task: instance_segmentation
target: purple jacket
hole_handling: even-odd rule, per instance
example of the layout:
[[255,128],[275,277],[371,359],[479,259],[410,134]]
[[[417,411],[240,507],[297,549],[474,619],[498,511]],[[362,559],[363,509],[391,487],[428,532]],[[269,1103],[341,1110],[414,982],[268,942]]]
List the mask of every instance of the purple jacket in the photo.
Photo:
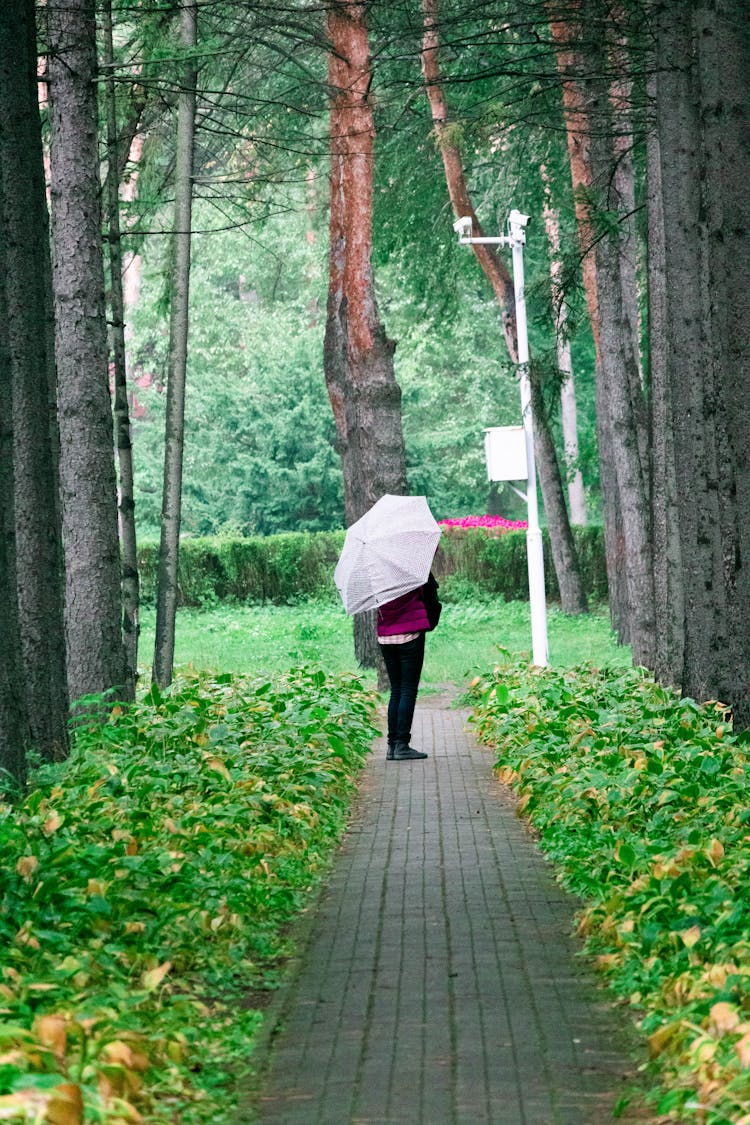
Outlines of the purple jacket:
[[378,607],[377,634],[383,636],[422,631],[428,631],[430,626],[426,609],[422,597],[422,586]]

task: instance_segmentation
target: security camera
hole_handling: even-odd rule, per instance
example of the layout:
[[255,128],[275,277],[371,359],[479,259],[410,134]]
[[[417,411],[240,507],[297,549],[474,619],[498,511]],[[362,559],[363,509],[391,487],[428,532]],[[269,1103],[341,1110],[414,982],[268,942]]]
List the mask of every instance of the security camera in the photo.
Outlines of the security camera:
[[520,226],[522,229],[526,227],[530,220],[530,216],[522,214],[522,213],[515,209],[510,212],[508,220],[510,225]]
[[458,234],[460,238],[470,238],[472,235],[472,218],[468,216],[464,216],[455,221],[453,225],[454,231]]

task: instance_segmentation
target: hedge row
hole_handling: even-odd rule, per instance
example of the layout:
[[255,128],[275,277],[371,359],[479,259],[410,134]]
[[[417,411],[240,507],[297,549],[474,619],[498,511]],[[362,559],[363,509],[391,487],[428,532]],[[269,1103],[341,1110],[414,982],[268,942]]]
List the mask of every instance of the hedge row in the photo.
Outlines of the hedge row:
[[[333,571],[343,545],[344,531],[312,533],[307,532],[278,534],[265,537],[183,539],[180,548],[179,583],[181,605],[202,606],[228,601],[243,603],[288,603],[308,596],[334,596]],[[512,600],[528,598],[526,539],[524,531],[511,531],[498,536],[482,529],[450,530],[443,535],[435,569],[439,579],[462,579],[481,590]],[[603,536],[600,526],[574,529],[587,594],[595,601],[606,600],[607,588]],[[158,543],[142,542],[138,550],[142,600],[146,605],[154,602],[158,564]],[[547,536],[544,531],[547,596],[553,599],[560,597]]]

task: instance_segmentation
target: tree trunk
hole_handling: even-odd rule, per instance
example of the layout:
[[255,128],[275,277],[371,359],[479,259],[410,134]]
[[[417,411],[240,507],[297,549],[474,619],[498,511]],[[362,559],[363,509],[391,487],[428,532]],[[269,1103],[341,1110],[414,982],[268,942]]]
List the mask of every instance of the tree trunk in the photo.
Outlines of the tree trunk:
[[[15,558],[15,538],[12,412],[12,372],[6,299],[6,281],[9,277],[6,258],[5,162],[4,158],[8,140],[6,118],[0,117],[0,254],[0,793],[5,789],[8,779],[22,788],[26,780],[26,752],[30,737],[23,676]],[[18,84],[18,75],[6,47],[12,43],[8,19],[12,14],[9,7],[0,9],[0,97],[7,97],[10,84]]]
[[[653,547],[651,535],[649,467],[643,457],[645,442],[643,421],[645,404],[640,386],[638,352],[631,332],[624,300],[620,268],[622,253],[618,229],[599,232],[595,246],[597,289],[600,325],[602,387],[611,433],[614,469],[624,534],[630,640],[635,664],[653,668],[655,623],[653,572]],[[591,140],[591,161],[595,189],[600,192],[601,206],[608,214],[621,212],[621,202],[615,193],[613,175],[616,159],[613,147],[613,127],[605,83],[594,80],[599,95],[592,98],[592,110],[597,122]],[[635,402],[634,387],[638,388],[640,403]]]
[[[328,9],[331,163],[330,271],[324,351],[325,376],[334,416],[343,471],[346,520],[350,526],[385,493],[402,494],[407,488],[400,406],[401,392],[394,375],[393,354],[395,345],[387,337],[378,316],[371,259],[372,238],[373,114],[369,93],[372,75],[364,4],[340,0]],[[354,616],[355,654],[362,665],[379,668],[380,658],[375,629],[375,613]]]
[[742,117],[747,103],[750,47],[731,4],[697,4],[687,16],[683,5],[667,0],[657,10],[657,116],[664,225],[666,368],[671,399],[681,560],[685,608],[683,691],[699,699],[717,698],[732,705],[737,729],[750,727],[750,411],[747,390],[747,340],[750,334],[750,309],[747,297],[750,285],[750,210],[747,194],[750,158]]
[[534,431],[535,450],[538,454],[537,463],[548,522],[551,527],[550,508],[555,514],[554,522],[558,527],[563,521],[563,515],[568,528],[568,534],[550,535],[550,545],[560,593],[561,607],[565,613],[579,615],[588,612],[587,600],[582,584],[575,543],[567,519],[562,479],[559,472],[549,473],[550,467],[558,464],[542,388],[534,365],[530,363],[529,374]]
[[[586,611],[586,604],[575,545],[565,503],[561,474],[546,409],[539,409],[541,402],[538,374],[531,363],[529,372],[532,385],[532,409],[539,476],[563,611],[574,614]],[[438,0],[422,0],[424,23],[422,54],[422,68],[436,135],[439,141],[449,195],[456,217],[469,216],[472,220],[474,235],[482,238],[482,228],[476,216],[467,188],[460,149],[451,138],[447,103],[444,93],[439,63]],[[502,259],[491,245],[473,244],[472,249],[494,291],[501,310],[505,339],[511,361],[518,363],[518,351],[513,280]]]
[[582,277],[595,349],[597,438],[610,615],[612,625],[621,643],[630,643],[630,626],[624,552],[624,533],[613,461],[613,449],[602,390],[602,371],[600,315],[597,291],[596,265],[592,247],[595,240],[591,212],[591,201],[590,124],[587,103],[579,77],[586,72],[579,45],[583,37],[580,15],[580,0],[560,10],[557,0],[548,0],[547,8],[562,88],[562,102],[566,128],[566,136],[581,254]]
[[[30,738],[23,669],[19,623],[14,542],[14,525],[12,457],[13,437],[10,424],[11,410],[11,388],[10,365],[7,343],[4,286],[0,286],[0,794],[5,790],[8,776],[21,788],[26,783],[26,753]],[[0,266],[5,277],[3,239],[0,237]],[[2,205],[2,183],[0,179],[0,205]],[[0,221],[0,234],[4,235],[3,225]]]
[[51,112],[50,156],[59,415],[61,446],[61,496],[67,584],[66,613],[69,688],[73,701],[85,695],[124,691],[125,673],[120,618],[120,573],[112,415],[109,391],[101,227],[97,124],[95,16],[93,0],[59,0],[47,7]]
[[561,416],[567,473],[567,487],[571,524],[585,526],[587,522],[583,478],[578,463],[579,454],[576,399],[570,342],[567,332],[568,311],[562,284],[563,265],[560,250],[559,216],[551,201],[551,187],[546,170],[542,167],[542,177],[545,193],[544,219],[550,252],[550,272],[558,367],[563,380],[560,393]]
[[64,587],[58,502],[57,423],[54,397],[55,375],[51,319],[52,307],[47,204],[36,83],[36,32],[33,5],[25,0],[7,0],[0,17],[0,54],[3,118],[0,128],[0,163],[3,179],[3,223],[6,342],[11,386],[13,453],[14,561],[18,587],[18,612],[24,671],[23,681],[33,746],[48,760],[60,760],[68,753],[67,718],[68,714],[64,622]]
[[[682,680],[684,653],[684,606],[677,506],[677,482],[675,473],[672,407],[668,378],[664,221],[663,213],[659,139],[653,128],[648,139],[648,203],[649,373],[652,445],[651,450],[652,514],[654,546],[655,627],[655,673],[661,682],[679,687]],[[656,85],[651,80],[651,98],[655,101]]]
[[127,385],[122,246],[120,228],[119,182],[121,165],[118,155],[117,109],[115,88],[112,13],[111,0],[106,0],[104,8],[104,46],[107,75],[105,87],[107,127],[107,195],[112,355],[114,374],[114,413],[115,439],[119,468],[119,492],[118,497],[121,558],[122,626],[126,665],[125,697],[134,699],[137,673],[139,626],[139,582],[137,554],[132,448]]
[[730,625],[734,640],[722,685],[732,705],[735,730],[750,730],[750,361],[748,353],[750,330],[750,136],[748,132],[748,107],[750,103],[750,36],[746,14],[728,0],[702,5],[696,37],[702,89],[705,161],[712,189],[707,196],[711,260],[709,272],[713,362],[717,368],[726,407],[726,426],[732,474],[722,476],[727,490],[727,513],[721,527],[726,530],[723,554]]
[[[197,74],[195,62],[191,59],[187,62],[179,97],[175,183],[175,255],[172,288],[168,382],[167,389],[164,472],[153,681],[163,688],[171,683],[173,672],[178,586],[179,540],[181,513],[185,394],[189,320],[189,294],[193,177],[193,161]],[[197,42],[197,11],[195,3],[185,3],[181,10],[181,43],[187,51],[194,50]]]
[[[607,418],[598,417],[599,431],[604,440],[599,450],[611,451],[611,464],[602,467],[605,520],[613,521],[615,503],[620,511],[627,597],[626,611],[634,662],[652,668],[654,663],[654,636],[653,547],[651,535],[649,471],[645,404],[640,377],[639,343],[632,318],[636,296],[626,289],[636,278],[626,258],[633,253],[627,200],[621,199],[617,191],[618,166],[625,162],[624,153],[618,150],[613,104],[620,108],[625,93],[616,83],[619,57],[611,48],[608,54],[595,32],[587,35],[592,45],[584,55],[572,46],[581,30],[578,19],[552,22],[569,115],[567,128],[576,135],[576,186],[584,251],[591,251],[593,235],[594,267],[588,278],[595,288],[596,332],[599,349],[597,368],[597,411],[606,410]],[[593,76],[585,99],[575,76],[586,73]],[[594,6],[608,28],[607,13]],[[630,180],[626,171],[621,180],[629,191]],[[620,228],[625,229],[625,246],[620,242]],[[604,76],[611,70],[616,76],[610,82]],[[581,8],[577,3],[574,13],[580,18]],[[618,538],[610,528],[609,541]]]

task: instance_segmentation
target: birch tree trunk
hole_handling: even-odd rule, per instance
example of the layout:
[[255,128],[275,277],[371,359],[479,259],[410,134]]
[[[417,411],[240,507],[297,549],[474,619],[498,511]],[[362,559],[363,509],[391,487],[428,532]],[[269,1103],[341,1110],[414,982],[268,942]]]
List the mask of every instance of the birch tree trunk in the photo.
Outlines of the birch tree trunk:
[[[197,73],[194,59],[187,57],[178,106],[174,225],[175,250],[170,327],[169,365],[167,388],[164,472],[159,563],[153,680],[162,688],[172,683],[177,603],[184,436],[184,420],[189,321],[189,297],[194,147]],[[195,3],[187,2],[181,8],[180,34],[182,47],[188,52],[194,51],[197,41],[197,11]]]
[[[378,317],[371,260],[372,228],[374,120],[370,96],[371,70],[365,5],[348,0],[337,0],[328,8],[331,172],[330,265],[324,356],[325,377],[334,416],[343,471],[346,520],[350,526],[384,493],[403,494],[407,487],[400,405],[401,393],[393,372],[394,343],[388,339]],[[375,627],[375,613],[354,616],[355,655],[363,666],[379,667],[380,659]]]
[[95,15],[93,0],[61,0],[47,7],[51,112],[50,158],[58,394],[61,452],[60,469],[63,535],[66,563],[66,621],[69,689],[73,701],[84,695],[123,691],[125,675],[120,616],[120,574],[112,416],[109,388],[102,248],[97,124]]
[[2,171],[2,239],[4,246],[2,276],[9,387],[7,419],[12,435],[13,550],[24,673],[22,692],[26,699],[32,744],[47,760],[60,760],[68,753],[67,717],[68,713],[64,623],[64,585],[58,500],[58,450],[52,320],[51,269],[45,180],[36,78],[37,62],[34,5],[26,0],[7,0],[0,15],[0,76],[3,113],[0,128],[0,167]]
[[122,626],[126,665],[126,680],[124,693],[127,698],[134,698],[137,675],[139,624],[139,577],[138,573],[132,448],[127,383],[124,298],[123,293],[123,261],[120,222],[119,186],[121,165],[118,153],[117,109],[115,88],[112,13],[111,0],[106,0],[104,8],[104,50],[107,73],[105,87],[107,130],[107,196],[112,354],[114,373],[114,423],[119,472],[118,506],[121,554]]
[[[529,368],[532,396],[532,409],[538,472],[549,530],[554,565],[564,611],[573,614],[586,612],[587,608],[574,541],[566,508],[561,474],[540,384],[540,373],[532,361]],[[443,88],[439,62],[438,0],[422,0],[424,27],[422,51],[422,68],[436,135],[439,141],[449,196],[456,217],[471,217],[475,235],[482,238],[482,228],[477,218],[467,188],[460,149],[450,135],[448,108]],[[502,259],[491,245],[473,244],[472,249],[494,291],[500,307],[506,344],[512,362],[518,363],[518,351],[513,280]]]

